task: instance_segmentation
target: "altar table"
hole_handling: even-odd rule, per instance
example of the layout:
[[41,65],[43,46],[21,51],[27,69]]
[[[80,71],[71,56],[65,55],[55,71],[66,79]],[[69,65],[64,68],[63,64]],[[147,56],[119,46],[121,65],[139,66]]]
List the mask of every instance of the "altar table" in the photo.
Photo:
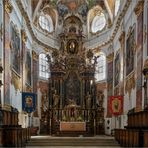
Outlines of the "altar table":
[[86,131],[86,123],[84,122],[60,122],[60,131]]

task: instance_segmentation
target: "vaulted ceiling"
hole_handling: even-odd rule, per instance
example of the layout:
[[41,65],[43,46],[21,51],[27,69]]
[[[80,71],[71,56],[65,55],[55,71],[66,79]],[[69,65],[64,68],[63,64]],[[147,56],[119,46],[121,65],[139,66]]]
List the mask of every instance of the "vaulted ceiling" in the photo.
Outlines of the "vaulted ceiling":
[[[73,16],[77,17],[85,27],[82,27],[82,31],[86,36],[89,33],[93,35],[107,28],[113,23],[115,16],[115,7],[116,1],[120,1],[118,0],[32,0],[32,13],[33,23],[37,26],[39,26],[39,17],[44,14],[45,16],[49,15],[52,21],[54,28],[55,29],[51,32],[58,32],[57,34],[59,33],[57,28],[61,28],[59,27],[61,24],[65,24],[64,22],[68,17]],[[103,29],[96,29],[99,28],[102,22],[101,21],[103,20],[104,27],[101,28]],[[92,27],[97,28],[95,29],[91,29]],[[88,29],[83,29],[86,28]]]

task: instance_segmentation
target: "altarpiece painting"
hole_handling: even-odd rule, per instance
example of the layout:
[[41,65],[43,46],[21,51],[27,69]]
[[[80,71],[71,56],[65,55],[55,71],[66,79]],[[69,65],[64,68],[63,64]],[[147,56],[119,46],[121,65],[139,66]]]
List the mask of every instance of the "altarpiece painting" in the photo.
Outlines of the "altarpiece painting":
[[136,27],[135,23],[129,32],[126,42],[126,75],[128,75],[133,71],[134,67],[134,57],[135,43],[135,30],[136,32],[135,27],[136,29],[135,25]]

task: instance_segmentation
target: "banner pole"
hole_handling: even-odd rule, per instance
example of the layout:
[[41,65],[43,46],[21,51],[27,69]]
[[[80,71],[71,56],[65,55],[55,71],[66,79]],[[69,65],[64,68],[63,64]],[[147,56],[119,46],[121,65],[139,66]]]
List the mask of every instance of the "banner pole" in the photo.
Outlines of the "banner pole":
[[31,127],[31,119],[30,121],[31,117],[31,113],[28,113],[29,121],[29,125],[27,126]]

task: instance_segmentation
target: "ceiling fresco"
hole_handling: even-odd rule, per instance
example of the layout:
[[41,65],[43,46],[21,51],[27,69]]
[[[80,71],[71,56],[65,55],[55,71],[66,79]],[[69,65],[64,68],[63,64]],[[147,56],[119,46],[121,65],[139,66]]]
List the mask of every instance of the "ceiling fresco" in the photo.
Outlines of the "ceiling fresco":
[[[91,33],[91,35],[95,35],[99,33],[103,30],[104,30],[108,27],[113,23],[115,8],[115,4],[116,0],[32,0],[32,10],[34,10],[33,18],[35,19],[34,24],[38,25],[38,18],[42,15],[46,15],[44,16],[48,18],[44,18],[47,19],[49,18],[47,16],[51,17],[52,21],[50,21],[51,24],[52,22],[55,29],[54,32],[58,32],[56,33],[59,34],[63,28],[61,27],[62,24],[64,28],[64,26],[67,18],[74,18],[70,16],[72,16],[76,17],[81,21],[82,25],[77,25],[80,26],[81,29],[79,30],[84,31],[83,34]],[[102,29],[96,29],[94,34],[94,31],[93,26],[95,26],[97,28],[101,26],[101,23],[99,23],[103,21],[104,25],[105,26],[100,28]],[[58,26],[60,26],[59,28],[59,30],[57,30]],[[96,19],[96,21],[94,21],[92,20]],[[79,21],[76,23],[79,24]],[[79,29],[76,26],[77,30]]]

